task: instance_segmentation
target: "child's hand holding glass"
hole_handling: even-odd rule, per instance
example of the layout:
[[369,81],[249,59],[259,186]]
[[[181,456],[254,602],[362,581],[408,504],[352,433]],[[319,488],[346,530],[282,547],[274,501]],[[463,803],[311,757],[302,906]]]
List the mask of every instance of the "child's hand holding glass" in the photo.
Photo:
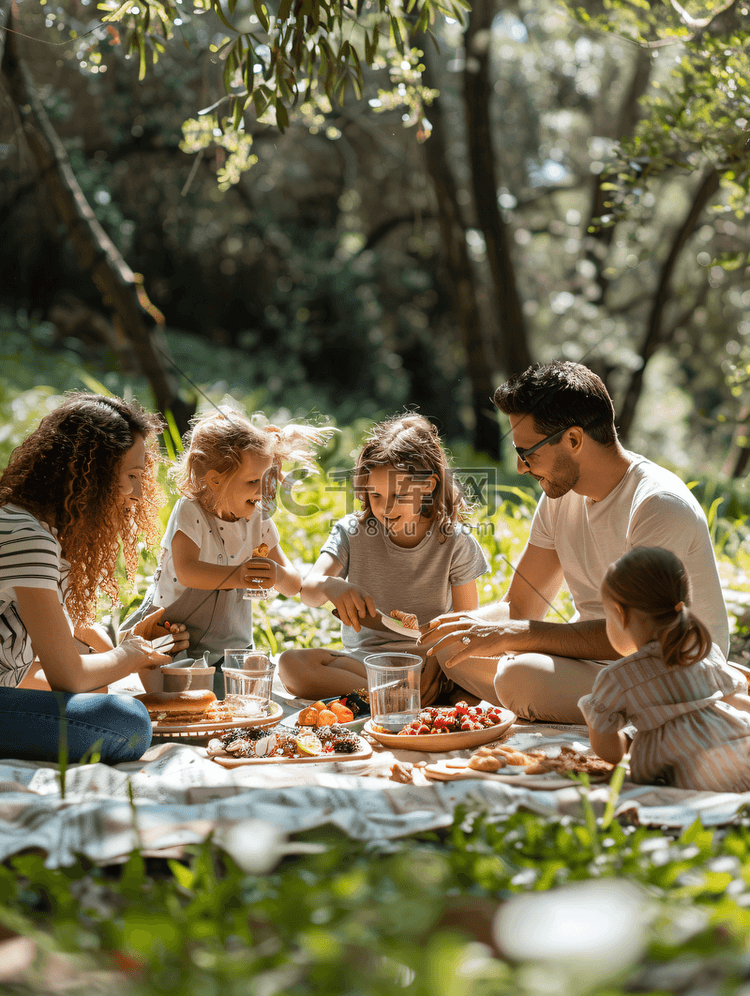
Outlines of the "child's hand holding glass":
[[262,599],[267,598],[274,594],[274,590],[278,577],[278,565],[271,559],[261,556],[255,556],[243,565],[242,570],[243,583],[247,586],[243,597],[253,599]]

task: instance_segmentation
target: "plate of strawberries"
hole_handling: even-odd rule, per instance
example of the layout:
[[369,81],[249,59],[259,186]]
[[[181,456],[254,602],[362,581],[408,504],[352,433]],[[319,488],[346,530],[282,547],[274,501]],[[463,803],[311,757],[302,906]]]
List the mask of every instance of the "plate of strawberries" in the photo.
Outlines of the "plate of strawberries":
[[390,731],[370,720],[364,726],[364,732],[370,735],[385,746],[409,750],[442,752],[476,747],[490,742],[500,737],[516,720],[515,714],[499,706],[489,705],[470,706],[461,700],[453,706],[424,708],[420,712],[417,719],[396,732]]

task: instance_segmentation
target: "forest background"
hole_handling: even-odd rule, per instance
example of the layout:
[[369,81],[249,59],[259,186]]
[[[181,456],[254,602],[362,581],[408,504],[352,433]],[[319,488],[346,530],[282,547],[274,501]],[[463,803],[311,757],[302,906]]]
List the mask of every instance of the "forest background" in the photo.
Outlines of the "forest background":
[[560,357],[583,361],[603,376],[614,398],[623,442],[679,472],[704,503],[718,549],[735,564],[746,533],[750,347],[749,243],[750,83],[747,4],[613,2],[577,4],[477,1],[469,14],[460,0],[358,2],[230,0],[124,2],[3,0],[0,64],[0,322],[5,360],[0,377],[1,463],[59,391],[87,383],[137,396],[169,417],[173,448],[195,409],[229,396],[272,419],[308,418],[345,428],[323,457],[333,493],[369,423],[408,405],[436,422],[481,512],[489,518],[510,495],[517,511],[534,502],[533,482],[517,478],[514,452],[491,401],[495,385],[532,362]]
[[[159,408],[169,408],[181,430],[199,399],[193,386],[238,394],[252,408],[329,416],[341,425],[380,417],[412,404],[435,420],[445,437],[503,461],[503,432],[489,401],[496,383],[534,361],[561,357],[585,361],[610,386],[625,443],[694,477],[720,476],[745,483],[750,345],[747,226],[749,107],[746,4],[620,3],[569,5],[479,0],[468,17],[459,3],[416,0],[410,4],[283,2],[173,3],[5,2],[0,133],[0,313],[5,343],[69,352],[135,384],[148,379]],[[41,383],[33,361],[25,385]]]
[[[517,477],[514,454],[490,401],[495,385],[533,360],[579,359],[599,372],[612,391],[625,444],[678,471],[706,508],[735,627],[735,660],[745,651],[748,593],[747,486],[750,338],[748,267],[748,5],[607,0],[564,4],[476,0],[470,13],[454,1],[272,0],[0,1],[0,464],[62,391],[81,387],[134,395],[169,418],[164,453],[173,452],[193,410],[230,396],[269,418],[330,420],[341,429],[321,458],[328,477],[304,483],[305,515],[278,515],[285,547],[309,564],[346,496],[339,476],[371,421],[412,405],[437,422],[479,506],[476,517],[491,564],[482,600],[500,595],[525,540],[537,492]],[[137,847],[124,867],[48,869],[40,854],[21,854],[0,866],[0,929],[3,978],[20,994],[102,990],[130,993],[352,993],[381,996],[403,987],[418,996],[665,993],[747,993],[749,954],[750,820],[742,813],[730,828],[663,833],[596,815],[581,784],[581,818],[488,815],[477,797],[446,832],[374,846],[346,840],[328,826],[287,843],[268,833],[232,850],[210,838],[179,861],[145,862]],[[299,617],[297,601],[277,599],[257,615],[263,642],[328,643],[336,634],[325,609]],[[560,955],[549,955],[556,934],[535,929],[558,892],[567,911],[555,923],[576,922],[570,911],[599,894],[609,937],[559,936]],[[496,918],[526,892],[540,904],[512,907],[512,916],[545,942],[527,964],[507,956]],[[142,592],[152,562],[145,558],[133,597]],[[577,894],[580,882],[605,891]]]

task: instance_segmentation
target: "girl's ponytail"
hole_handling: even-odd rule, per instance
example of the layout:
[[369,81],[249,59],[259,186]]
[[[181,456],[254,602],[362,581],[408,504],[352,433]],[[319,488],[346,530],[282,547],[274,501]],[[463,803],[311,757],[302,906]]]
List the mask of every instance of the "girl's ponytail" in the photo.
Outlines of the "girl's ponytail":
[[665,663],[668,667],[689,665],[703,659],[708,653],[712,644],[711,636],[706,626],[683,604],[680,610],[676,612],[674,622],[659,633]]
[[689,580],[683,564],[672,552],[662,548],[635,547],[612,564],[605,575],[604,584],[616,601],[625,607],[642,612],[653,620],[662,647],[664,662],[668,667],[687,666],[700,660],[708,654],[712,644],[711,634],[706,627],[689,608]]

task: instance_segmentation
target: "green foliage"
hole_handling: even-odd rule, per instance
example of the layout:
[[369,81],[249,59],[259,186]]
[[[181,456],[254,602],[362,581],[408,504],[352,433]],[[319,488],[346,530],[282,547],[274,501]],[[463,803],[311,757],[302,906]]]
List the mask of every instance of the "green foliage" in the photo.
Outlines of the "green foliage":
[[647,955],[608,996],[631,990],[636,979],[653,971],[672,992],[670,980],[696,976],[721,953],[719,977],[728,985],[748,952],[746,899],[750,872],[750,830],[745,819],[724,832],[705,830],[698,822],[674,839],[654,830],[616,825],[588,828],[573,818],[547,819],[525,811],[498,819],[477,806],[458,810],[448,833],[369,845],[347,840],[327,827],[303,835],[287,849],[313,852],[289,858],[266,875],[248,875],[211,839],[189,849],[187,859],[148,866],[137,850],[120,869],[102,870],[80,860],[68,869],[46,869],[42,855],[18,855],[0,868],[0,922],[37,940],[41,951],[68,953],[85,983],[88,973],[107,969],[115,987],[119,973],[133,996],[205,992],[241,996],[249,992],[386,996],[405,986],[416,996],[477,996],[489,992],[519,996],[538,994],[523,965],[510,964],[495,947],[491,932],[494,914],[515,894],[545,891],[573,881],[626,879],[645,888],[652,901]]
[[245,110],[252,110],[258,122],[275,124],[282,132],[288,127],[290,110],[314,92],[324,93],[331,103],[343,105],[348,89],[359,99],[364,87],[363,66],[373,67],[381,51],[392,50],[394,68],[406,57],[411,36],[430,31],[438,19],[449,17],[462,23],[466,0],[411,0],[406,6],[386,0],[283,0],[269,7],[261,0],[253,0],[253,11],[234,0],[225,5],[218,0],[204,0],[178,5],[169,0],[147,0],[139,3],[104,0],[98,5],[128,55],[138,58],[140,80],[145,77],[149,64],[155,64],[177,30],[188,45],[201,19],[219,26],[224,35],[210,46],[221,66],[226,110],[216,122],[220,129],[243,131]]
[[0,466],[5,466],[10,453],[38,423],[43,414],[55,406],[61,394],[70,389],[82,390],[88,387],[86,379],[92,375],[84,365],[82,344],[75,340],[68,340],[60,344],[56,350],[50,351],[51,330],[47,327],[39,328],[22,312],[14,314],[0,308]]
[[[687,171],[704,170],[710,165],[718,171],[728,196],[727,207],[741,220],[750,206],[750,59],[747,42],[747,12],[741,3],[717,4],[698,2],[682,7],[677,4],[634,3],[617,1],[602,3],[595,0],[584,8],[571,1],[570,10],[586,28],[627,37],[656,54],[662,50],[674,55],[669,73],[653,81],[652,88],[641,100],[643,115],[635,135],[624,139],[612,169],[614,181],[605,185],[611,194],[604,208],[610,220],[629,212],[650,184],[650,179],[676,167]],[[732,253],[725,260],[730,269],[737,260]]]
[[252,153],[253,140],[251,136],[235,128],[226,132],[217,116],[207,116],[199,119],[189,119],[183,123],[183,140],[179,147],[184,153],[196,153],[216,144],[226,150],[229,154],[217,174],[218,187],[222,190],[227,190],[231,184],[237,183],[242,173],[248,169],[258,161],[258,157]]

